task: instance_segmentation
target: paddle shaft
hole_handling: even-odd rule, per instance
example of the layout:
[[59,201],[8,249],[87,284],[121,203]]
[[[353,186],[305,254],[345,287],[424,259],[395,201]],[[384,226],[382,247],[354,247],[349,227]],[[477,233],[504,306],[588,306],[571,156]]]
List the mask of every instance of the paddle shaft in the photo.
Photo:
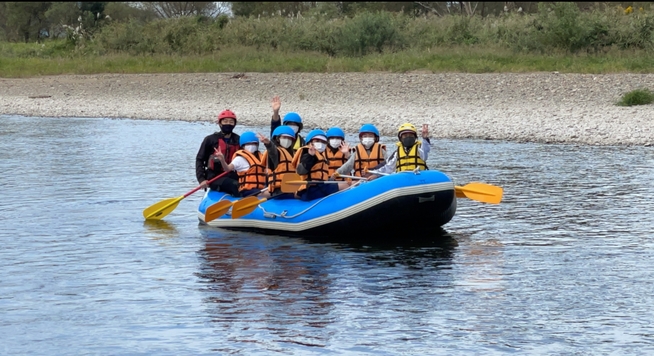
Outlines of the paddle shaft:
[[[154,204],[150,206],[143,211],[143,215],[146,220],[151,219],[155,219],[155,220],[163,218],[176,208],[180,201],[202,188],[204,186],[200,185],[199,186],[183,195],[176,198],[165,199]],[[219,178],[224,176],[230,172],[226,171],[208,181],[209,184]]]
[[337,178],[348,178],[358,180],[365,180],[368,178],[364,177],[361,177],[349,175],[342,175],[337,173],[335,176]]
[[[207,181],[207,187],[213,182],[218,179],[226,175],[232,171],[226,171]],[[200,184],[199,186],[195,188],[187,193],[183,195],[184,198],[190,195],[203,188],[202,184],[201,186]]]

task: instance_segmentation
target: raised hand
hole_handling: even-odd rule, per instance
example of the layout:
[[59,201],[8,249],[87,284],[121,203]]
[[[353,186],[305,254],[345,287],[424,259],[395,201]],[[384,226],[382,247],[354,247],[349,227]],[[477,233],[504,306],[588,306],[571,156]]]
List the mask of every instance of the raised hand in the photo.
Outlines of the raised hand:
[[270,144],[270,140],[262,135],[263,134],[257,133],[256,134],[260,141],[264,143],[266,145]]
[[219,147],[218,148],[214,148],[214,154],[221,162],[225,160],[224,155],[222,152]]
[[349,144],[346,141],[342,141],[340,145],[340,152],[348,159],[351,153]]
[[429,136],[428,128],[428,124],[423,124],[422,129],[422,138],[428,138]]
[[313,145],[313,142],[311,142],[308,149],[308,153],[313,156],[315,156],[316,152],[316,150]]
[[278,113],[281,107],[281,101],[279,97],[280,96],[274,96],[272,99],[271,104],[273,111],[273,112]]

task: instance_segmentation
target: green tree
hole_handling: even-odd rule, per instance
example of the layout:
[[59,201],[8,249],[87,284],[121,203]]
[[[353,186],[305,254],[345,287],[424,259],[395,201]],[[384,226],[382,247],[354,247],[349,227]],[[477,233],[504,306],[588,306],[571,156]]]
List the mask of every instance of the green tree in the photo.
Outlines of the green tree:
[[52,3],[50,2],[5,2],[6,18],[6,32],[8,40],[23,40],[28,43],[31,40],[38,40],[48,35],[48,23],[45,14],[49,9]]
[[0,41],[5,41],[7,40],[6,29],[7,31],[6,24],[7,19],[6,12],[6,3],[4,2],[0,2]]
[[104,9],[104,14],[109,17],[109,21],[126,22],[132,19],[142,23],[151,21],[157,18],[157,15],[151,11],[143,8],[132,6],[127,2],[108,2]]
[[57,38],[67,33],[65,26],[70,26],[74,27],[79,24],[78,19],[82,12],[77,2],[53,2],[50,8],[44,13],[49,25],[49,33],[51,38]]

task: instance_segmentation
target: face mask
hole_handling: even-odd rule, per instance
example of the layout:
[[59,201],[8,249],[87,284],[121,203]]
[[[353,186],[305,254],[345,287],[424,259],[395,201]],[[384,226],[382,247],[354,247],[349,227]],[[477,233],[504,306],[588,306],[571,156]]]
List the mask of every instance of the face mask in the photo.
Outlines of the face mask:
[[220,128],[223,133],[226,134],[231,134],[233,129],[234,129],[235,125],[222,125]]
[[330,146],[335,149],[339,148],[342,142],[342,140],[340,139],[330,139],[329,142]]
[[322,142],[315,142],[314,141],[313,146],[317,151],[321,153],[324,152],[325,148],[326,148],[326,144]]
[[280,138],[280,145],[285,148],[289,148],[292,145],[293,141],[292,139],[288,138]]
[[299,126],[293,125],[286,125],[288,126],[293,130],[296,135],[299,130]]
[[246,145],[244,147],[245,150],[251,153],[258,151],[258,145],[250,144]]
[[404,147],[411,147],[415,144],[416,140],[416,138],[412,136],[410,136],[408,137],[402,138],[401,141]]
[[374,144],[375,139],[371,137],[365,137],[361,139],[361,142],[364,147],[369,148]]

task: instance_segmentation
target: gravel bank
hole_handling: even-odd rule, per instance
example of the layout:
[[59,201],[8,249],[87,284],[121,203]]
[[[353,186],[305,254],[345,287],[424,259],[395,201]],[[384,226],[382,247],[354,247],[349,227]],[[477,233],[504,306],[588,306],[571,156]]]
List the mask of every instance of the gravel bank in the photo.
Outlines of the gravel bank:
[[400,124],[406,121],[416,124],[429,123],[432,138],[473,138],[527,142],[569,143],[600,145],[654,145],[654,106],[618,107],[613,104],[627,91],[644,87],[654,88],[654,74],[614,74],[606,75],[539,73],[518,74],[410,73],[403,74],[385,73],[248,73],[239,78],[232,73],[210,73],[206,74],[126,74],[68,75],[21,79],[0,79],[0,113],[52,117],[105,117],[197,121],[213,120],[222,109],[229,108],[235,111],[241,123],[260,126],[268,125],[271,113],[270,100],[275,94],[282,98],[281,114],[295,110],[302,116],[306,127],[338,125],[348,132],[356,132],[363,123],[373,122],[385,135],[393,135]]

